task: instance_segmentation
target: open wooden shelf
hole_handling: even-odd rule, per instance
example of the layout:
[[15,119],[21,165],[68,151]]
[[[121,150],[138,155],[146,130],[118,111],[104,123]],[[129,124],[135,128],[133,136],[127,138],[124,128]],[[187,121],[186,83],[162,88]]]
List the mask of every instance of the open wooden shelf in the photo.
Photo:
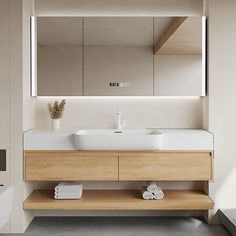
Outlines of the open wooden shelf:
[[24,209],[37,210],[35,209],[42,210],[50,209],[59,210],[207,210],[213,208],[213,203],[211,199],[206,194],[201,191],[185,190],[168,190],[164,191],[165,197],[163,200],[143,200],[139,191],[137,190],[85,190],[83,194],[82,199],[78,200],[55,200],[53,191],[49,190],[35,190],[24,202]]

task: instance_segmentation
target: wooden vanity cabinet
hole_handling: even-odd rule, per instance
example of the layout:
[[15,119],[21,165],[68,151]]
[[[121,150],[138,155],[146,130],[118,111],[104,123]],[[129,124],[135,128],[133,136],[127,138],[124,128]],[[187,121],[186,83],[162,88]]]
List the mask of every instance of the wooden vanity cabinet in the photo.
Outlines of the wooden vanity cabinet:
[[80,152],[72,151],[25,151],[25,167],[24,174],[25,180],[54,181],[72,181],[79,180],[83,181],[98,180],[118,180],[118,158],[117,154],[109,153]]
[[149,152],[141,152],[139,153],[125,153],[119,155],[119,180],[152,180],[175,181],[197,180],[201,181],[210,180],[212,179],[212,152],[155,152],[157,153]]
[[[112,152],[73,151],[25,151],[25,160],[24,177],[26,181],[89,181],[110,180],[115,181],[122,180],[142,181],[151,180],[176,181],[188,180],[195,181],[202,181],[206,183],[212,179],[212,165],[213,153],[209,151],[183,152],[176,151],[172,152],[160,151]],[[84,190],[82,200],[73,199],[67,200],[54,200],[54,190],[37,189],[33,191],[24,202],[24,209],[31,210],[92,210],[96,211],[113,210],[182,210],[206,210],[213,209],[214,202],[209,198],[206,190],[164,190],[165,198],[159,201],[149,201],[143,200],[139,190]]]
[[212,180],[213,176],[212,171],[212,152],[175,152],[153,151],[119,152],[65,151],[25,151],[25,165],[24,172],[25,180],[35,181],[33,180],[45,181],[49,180],[56,181],[71,181],[75,180],[84,181],[115,180],[123,180],[144,181],[152,180],[175,181],[203,181]]

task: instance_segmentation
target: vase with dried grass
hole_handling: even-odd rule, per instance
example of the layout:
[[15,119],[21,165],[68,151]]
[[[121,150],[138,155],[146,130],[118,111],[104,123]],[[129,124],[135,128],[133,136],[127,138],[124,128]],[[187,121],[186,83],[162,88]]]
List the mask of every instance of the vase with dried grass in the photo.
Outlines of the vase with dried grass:
[[48,104],[48,107],[51,120],[51,129],[54,131],[58,131],[60,128],[60,121],[63,115],[65,108],[66,102],[64,98],[61,102],[55,101],[53,105],[52,104]]

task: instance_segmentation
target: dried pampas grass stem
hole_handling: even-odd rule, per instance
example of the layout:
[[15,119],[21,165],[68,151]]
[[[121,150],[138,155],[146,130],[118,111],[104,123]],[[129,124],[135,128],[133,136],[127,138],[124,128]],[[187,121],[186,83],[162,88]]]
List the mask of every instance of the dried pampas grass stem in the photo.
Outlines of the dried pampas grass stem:
[[53,105],[49,104],[48,105],[49,112],[51,119],[60,119],[63,115],[63,111],[64,113],[66,102],[64,98],[60,103],[57,101],[55,101]]

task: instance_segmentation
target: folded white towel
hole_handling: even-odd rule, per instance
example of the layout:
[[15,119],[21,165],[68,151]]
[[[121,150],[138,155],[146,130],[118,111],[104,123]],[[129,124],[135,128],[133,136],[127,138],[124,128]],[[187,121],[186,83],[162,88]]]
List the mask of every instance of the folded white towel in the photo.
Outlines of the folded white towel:
[[55,191],[59,192],[60,191],[65,192],[70,191],[68,192],[75,191],[81,191],[83,188],[82,184],[81,184],[77,182],[63,182],[59,184],[55,187]]
[[55,195],[54,198],[55,199],[69,200],[76,199],[78,200],[82,198],[81,197],[75,196],[72,197],[60,196]]
[[81,188],[80,190],[72,191],[54,191],[55,194],[59,194],[71,196],[69,195],[80,195],[83,191]]
[[54,198],[57,199],[80,199],[82,196],[82,191],[77,191],[79,192],[55,192],[54,194]]
[[145,186],[144,185],[141,189],[141,192],[143,199],[147,200],[152,199],[153,199],[154,196],[153,195],[151,192],[147,191],[147,187]]
[[149,182],[148,186],[147,187],[147,191],[151,192],[152,193],[156,193],[156,192],[161,190],[157,185],[155,182]]

